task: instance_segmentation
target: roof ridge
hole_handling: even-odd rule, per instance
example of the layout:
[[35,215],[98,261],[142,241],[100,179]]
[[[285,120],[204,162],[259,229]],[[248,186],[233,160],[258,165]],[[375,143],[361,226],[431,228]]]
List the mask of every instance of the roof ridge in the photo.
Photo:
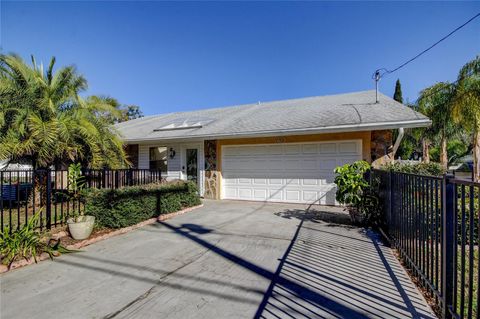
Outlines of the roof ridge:
[[[264,102],[259,101],[261,104],[255,103],[249,103],[233,105],[216,107],[202,108],[194,110],[180,111],[164,113],[160,113],[146,116],[142,119],[151,118],[155,118],[164,116],[169,115],[173,115],[178,114],[176,115],[201,111],[203,112],[208,111],[220,110],[238,108],[252,107],[262,105],[266,105],[281,102],[289,102],[293,101],[306,100],[318,98],[323,98],[339,96],[345,96],[349,95],[366,93],[370,92],[374,92],[376,90],[364,90],[362,91],[357,91],[345,93],[341,93],[325,95],[321,95],[305,97],[273,100],[268,101]],[[128,121],[121,123],[125,123],[132,122]]]

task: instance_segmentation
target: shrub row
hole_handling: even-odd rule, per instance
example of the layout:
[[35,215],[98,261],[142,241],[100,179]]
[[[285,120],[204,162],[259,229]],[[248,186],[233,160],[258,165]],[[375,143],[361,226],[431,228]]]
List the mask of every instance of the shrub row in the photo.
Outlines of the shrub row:
[[95,216],[97,226],[111,228],[120,228],[130,226],[161,214],[175,212],[187,207],[198,205],[201,203],[196,185],[190,182],[177,182],[165,184],[151,184],[139,186],[134,186],[117,189],[89,189],[84,192],[85,208],[85,214]]
[[381,169],[390,171],[406,173],[421,175],[434,176],[443,176],[446,172],[439,163],[433,162],[427,163],[419,162],[421,163],[399,162],[395,162],[393,163],[388,163],[381,167]]

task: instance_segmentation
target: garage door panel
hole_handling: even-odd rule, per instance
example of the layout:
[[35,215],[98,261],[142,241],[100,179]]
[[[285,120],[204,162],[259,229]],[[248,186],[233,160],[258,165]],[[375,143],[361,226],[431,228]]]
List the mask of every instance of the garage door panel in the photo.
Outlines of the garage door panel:
[[284,200],[283,195],[283,190],[279,188],[275,189],[276,188],[269,188],[268,191],[269,197],[268,195],[268,200],[277,201],[282,201]]
[[238,182],[236,178],[225,178],[224,177],[223,182],[226,186],[229,185],[237,185]]
[[272,155],[281,155],[285,152],[284,151],[283,145],[272,145],[265,148],[264,147],[264,152],[265,150],[267,154]]
[[324,144],[320,144],[319,148],[319,152],[323,154],[336,154],[337,146],[337,144],[335,143],[322,143]]
[[285,184],[288,186],[296,186],[300,185],[300,179],[298,178],[288,178],[284,179],[286,180]]
[[338,144],[339,148],[339,152],[340,154],[349,153],[356,153],[358,152],[357,145],[358,147],[358,143],[352,142],[343,142],[345,143],[340,143]]
[[238,191],[238,195],[240,199],[252,199],[253,195],[253,189],[249,188],[239,188]]
[[286,197],[286,201],[297,202],[299,202],[301,198],[301,191],[299,190],[287,190],[285,191]]
[[264,201],[268,199],[267,196],[267,189],[254,189],[253,192],[255,201],[256,200],[260,200]]
[[256,185],[267,185],[267,179],[265,178],[254,178],[253,180],[253,184]]
[[337,160],[337,166],[340,166],[351,163],[359,159],[351,156],[347,156],[349,157],[345,157],[339,158]]
[[353,162],[361,158],[361,143],[357,141],[346,141],[342,142],[328,142],[260,145],[254,146],[225,146],[222,150],[222,173],[224,189],[222,198],[233,199],[305,203],[335,204],[334,168],[340,165]]
[[268,181],[268,185],[282,185],[283,183],[283,178],[269,178]]
[[320,160],[319,161],[319,169],[328,170],[333,170],[337,165],[337,159],[335,158],[328,158]]
[[[312,170],[318,169],[317,160],[315,159],[306,159],[302,161],[298,161],[302,163],[301,164],[302,169],[311,171]],[[299,163],[297,161],[297,169]]]
[[252,179],[250,178],[239,178],[238,180],[238,184],[243,185],[251,185],[252,183]]
[[314,202],[318,200],[319,198],[319,192],[315,191],[308,191],[308,190],[302,192],[302,200],[305,202]]
[[314,154],[318,153],[318,145],[314,144],[306,144],[302,145],[302,153],[305,154]]
[[285,154],[289,155],[290,154],[296,155],[301,152],[302,146],[298,144],[294,144],[292,145],[285,145],[284,150],[285,150]]
[[225,194],[226,198],[236,198],[238,197],[237,192],[237,188],[227,187],[225,187]]
[[320,181],[317,179],[302,179],[302,183],[300,183],[304,186],[316,186],[320,184]]

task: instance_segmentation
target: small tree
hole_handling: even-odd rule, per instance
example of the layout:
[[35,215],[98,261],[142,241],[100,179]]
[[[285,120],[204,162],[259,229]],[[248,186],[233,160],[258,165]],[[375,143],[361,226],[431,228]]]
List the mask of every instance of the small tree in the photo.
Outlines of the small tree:
[[423,90],[420,94],[419,103],[419,107],[422,113],[428,116],[432,121],[432,126],[424,131],[427,137],[429,134],[430,140],[435,140],[440,142],[440,163],[445,170],[448,166],[448,162],[447,145],[448,139],[452,138],[457,132],[457,128],[453,120],[453,101],[456,90],[455,86],[447,82],[440,82]]
[[401,84],[399,79],[397,79],[395,87],[395,90],[393,98],[396,101],[403,104],[403,98]]
[[122,111],[123,115],[123,121],[126,121],[143,117],[144,116],[142,111],[140,110],[139,106],[133,105],[128,105],[124,107]]
[[46,168],[57,163],[80,162],[94,168],[105,167],[122,167],[128,164],[121,139],[118,134],[100,114],[107,113],[116,113],[114,107],[107,101],[94,97],[83,98],[79,95],[87,89],[86,79],[78,73],[74,66],[63,67],[54,72],[55,58],[52,58],[47,68],[37,64],[33,56],[31,65],[24,62],[19,56],[0,54],[0,159],[17,160],[30,160],[34,168]]
[[456,95],[454,99],[454,119],[465,128],[473,132],[473,145],[474,165],[473,169],[475,181],[480,181],[480,56],[477,57],[463,66],[459,73],[457,81],[458,81]]

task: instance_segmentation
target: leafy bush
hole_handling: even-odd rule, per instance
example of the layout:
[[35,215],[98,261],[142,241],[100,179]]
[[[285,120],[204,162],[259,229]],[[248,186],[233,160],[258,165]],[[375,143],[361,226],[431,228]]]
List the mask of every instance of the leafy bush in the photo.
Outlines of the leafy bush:
[[336,199],[339,203],[358,207],[362,200],[363,190],[369,186],[368,181],[364,177],[365,173],[370,170],[370,164],[364,161],[358,161],[352,164],[347,164],[337,167],[334,172],[337,174],[334,181],[337,186]]
[[415,163],[407,162],[395,162],[393,163],[388,163],[382,166],[381,169],[389,171],[399,172],[406,173],[421,175],[436,176],[440,176],[446,173],[445,171],[439,163],[432,162],[430,163],[425,163],[419,162],[421,163],[413,162]]
[[40,232],[38,229],[39,219],[40,213],[38,212],[29,219],[26,225],[23,225],[20,229],[10,232],[10,228],[6,227],[3,232],[0,232],[0,254],[2,261],[2,263],[8,265],[9,269],[12,266],[13,262],[21,258],[28,260],[30,258],[34,258],[35,262],[37,262],[37,255],[43,252],[47,252],[52,260],[56,253],[62,253],[73,252],[60,245],[60,241],[57,241],[55,245],[51,246],[50,241],[46,242],[42,241]]
[[159,215],[177,211],[187,207],[198,205],[201,203],[196,185],[191,182],[177,182],[166,184],[151,184],[139,186],[133,186],[117,189],[88,189],[84,191],[85,209],[85,214],[95,216],[95,221],[97,226],[111,228],[120,228],[130,226]]
[[356,220],[360,219],[364,224],[374,225],[379,223],[381,213],[378,196],[373,190],[369,182],[365,177],[366,173],[371,169],[371,165],[364,161],[358,161],[351,164],[346,164],[335,169],[336,176],[334,181],[337,186],[336,199],[340,204],[346,204],[353,219]]

